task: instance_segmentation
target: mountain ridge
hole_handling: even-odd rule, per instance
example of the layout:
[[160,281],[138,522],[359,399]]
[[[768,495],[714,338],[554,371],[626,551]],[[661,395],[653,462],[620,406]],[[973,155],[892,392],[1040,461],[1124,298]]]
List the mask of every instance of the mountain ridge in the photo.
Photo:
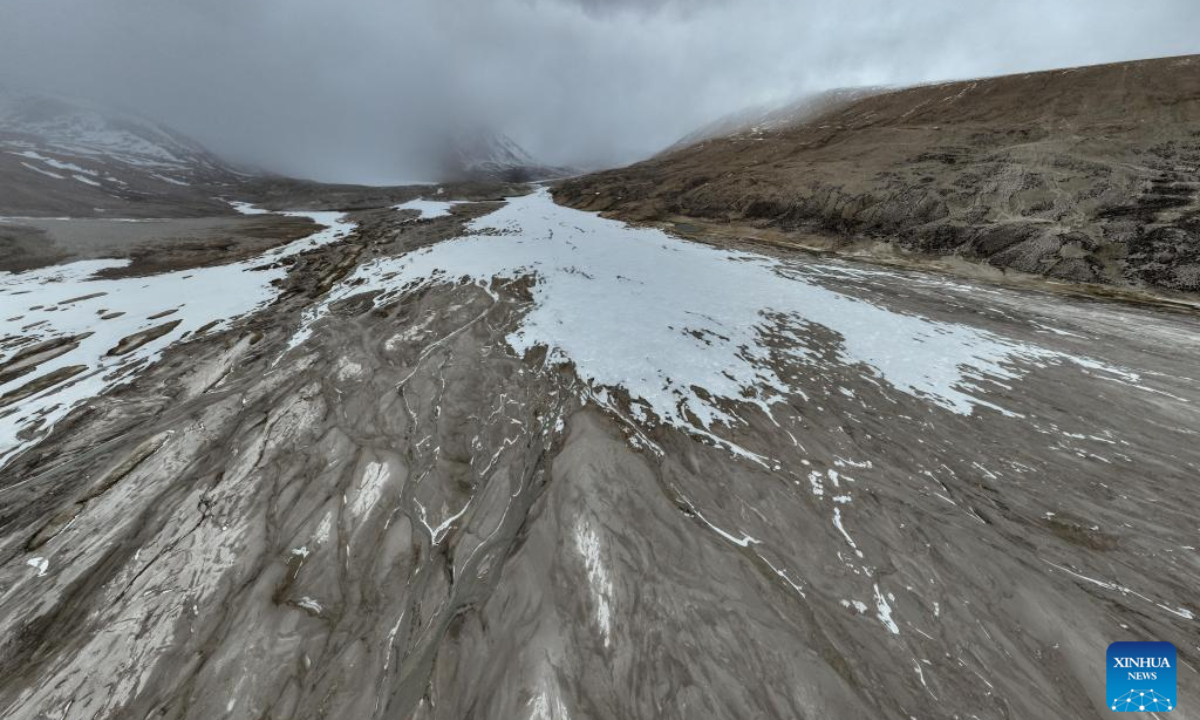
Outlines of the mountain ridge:
[[0,201],[0,215],[96,217],[117,213],[134,216],[229,214],[228,206],[213,197],[221,187],[235,184],[249,175],[176,130],[136,115],[64,96],[0,89],[0,184],[7,189]]
[[786,128],[766,131],[754,138],[732,135],[686,147],[631,166],[565,181],[555,192],[559,202],[635,221],[671,222],[677,220],[781,233],[798,244],[862,255],[950,259],[1075,282],[1189,293],[1200,290],[1200,56],[1185,56],[923,85],[870,95]]
[[728,113],[694,130],[655,155],[655,157],[663,157],[709,140],[743,134],[754,136],[769,131],[785,129],[802,123],[824,113],[870,95],[885,92],[887,88],[873,87],[850,87],[834,89],[807,95],[780,103],[768,103]]
[[469,131],[460,131],[448,140],[442,161],[443,180],[452,181],[524,182],[561,178],[575,173],[571,169],[547,165],[537,160],[523,147],[503,132],[491,130],[476,129]]

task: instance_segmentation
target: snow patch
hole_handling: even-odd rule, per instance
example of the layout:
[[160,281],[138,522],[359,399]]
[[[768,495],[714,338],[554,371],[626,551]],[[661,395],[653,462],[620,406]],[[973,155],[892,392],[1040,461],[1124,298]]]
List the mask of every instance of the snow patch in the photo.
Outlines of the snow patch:
[[570,720],[570,715],[564,703],[557,693],[550,691],[544,690],[529,699],[527,704],[530,708],[529,720]]
[[90,176],[98,176],[97,172],[72,163],[62,161],[46,156],[34,151],[29,150],[18,152],[10,152],[10,154],[29,159],[38,161],[50,167],[68,172]]
[[392,207],[398,211],[410,210],[418,212],[418,220],[429,220],[452,215],[451,210],[454,206],[462,203],[458,201],[436,201],[421,199],[415,199]]
[[[598,389],[622,387],[660,421],[709,438],[754,460],[755,456],[713,434],[714,425],[733,426],[741,422],[731,407],[752,404],[769,414],[773,404],[794,392],[775,369],[780,363],[819,366],[826,361],[803,350],[814,325],[833,331],[839,361],[881,378],[896,389],[963,415],[993,404],[975,395],[980,378],[1014,380],[1026,371],[1016,363],[1034,365],[1080,359],[1004,338],[979,328],[903,313],[833,290],[819,281],[856,272],[848,266],[790,261],[687,242],[653,229],[637,228],[557,205],[545,190],[509,200],[501,209],[468,224],[469,235],[393,258],[383,258],[361,266],[309,314],[293,343],[302,342],[333,301],[376,290],[376,303],[388,302],[419,283],[450,283],[466,278],[489,290],[493,278],[535,277],[533,306],[506,340],[519,355],[539,346],[548,347],[550,362],[573,362],[579,375]],[[767,340],[790,340],[790,351]]]
[[364,367],[361,364],[344,357],[339,360],[335,375],[336,379],[341,382],[356,381],[363,379],[366,374]]
[[174,178],[152,173],[151,176],[157,179],[172,185],[181,186],[185,187],[190,186],[190,183]]
[[602,560],[601,546],[598,534],[585,522],[581,522],[575,529],[576,548],[583,558],[596,607],[597,621],[601,629],[606,647],[611,646],[611,636],[613,584],[607,569]]
[[900,633],[898,626],[892,617],[892,609],[887,599],[876,584],[874,587],[874,591],[877,613],[877,617],[892,634],[899,635]]
[[37,577],[44,577],[47,573],[49,567],[49,563],[47,559],[39,556],[39,557],[30,558],[26,562],[27,565],[37,570]]
[[271,214],[272,211],[257,207],[250,203],[239,201],[225,201],[237,212],[244,215],[260,215]]
[[331,536],[332,526],[332,511],[327,511],[320,522],[315,532],[314,537],[315,543],[319,546],[323,546],[328,543]]
[[49,177],[57,179],[66,179],[63,175],[58,174],[38,167],[25,162],[19,163],[25,168]]
[[[133,369],[155,361],[167,347],[205,326],[217,328],[270,302],[279,292],[271,283],[286,276],[285,268],[254,270],[312,246],[341,238],[355,227],[342,214],[325,212],[286,214],[308,217],[327,227],[307,237],[274,249],[256,258],[226,265],[169,272],[147,277],[96,279],[95,274],[102,270],[127,266],[127,260],[88,260],[18,273],[0,273],[0,337],[31,337],[37,342],[66,337],[78,337],[78,347],[40,364],[35,372],[0,384],[1,395],[56,370],[79,366],[85,369],[64,382],[23,399],[14,411],[0,418],[0,462],[33,442],[80,403],[125,380]],[[122,338],[176,320],[180,323],[163,336],[125,355],[113,357],[107,354]],[[22,431],[37,429],[24,439],[18,438]],[[2,363],[27,344],[0,358]]]
[[323,609],[319,602],[311,597],[306,596],[297,601],[298,606],[314,614],[320,614]]
[[843,599],[840,603],[845,607],[855,609],[858,614],[866,614],[869,610],[868,606],[863,602],[856,600],[851,601]]
[[438,545],[449,531],[453,523],[465,514],[470,505],[470,500],[456,513],[449,516],[436,527],[430,525],[427,511],[423,504],[418,501],[414,501],[418,509],[419,519],[423,526],[427,530],[433,545]]
[[863,554],[855,542],[845,529],[842,521],[840,508],[835,507],[833,513],[833,523],[837,530],[843,535],[847,542],[859,558],[863,558]]
[[366,516],[381,498],[385,486],[390,477],[390,471],[386,463],[369,462],[364,470],[357,487],[355,498],[349,509],[354,516],[361,518]]

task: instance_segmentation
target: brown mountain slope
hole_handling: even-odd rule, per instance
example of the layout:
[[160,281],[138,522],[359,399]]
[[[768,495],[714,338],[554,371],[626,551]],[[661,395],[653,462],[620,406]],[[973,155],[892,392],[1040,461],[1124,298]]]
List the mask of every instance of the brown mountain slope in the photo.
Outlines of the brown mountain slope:
[[559,202],[635,220],[695,219],[783,231],[838,249],[874,247],[936,257],[954,257],[1068,280],[1200,292],[1200,55],[914,87],[864,98],[789,128],[711,140],[636,165],[567,181],[555,190]]

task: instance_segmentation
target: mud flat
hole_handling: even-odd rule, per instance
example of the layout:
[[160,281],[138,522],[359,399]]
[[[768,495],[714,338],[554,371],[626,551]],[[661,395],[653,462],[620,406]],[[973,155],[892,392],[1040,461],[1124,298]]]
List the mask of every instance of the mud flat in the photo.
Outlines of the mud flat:
[[90,259],[128,259],[132,262],[110,276],[148,275],[167,271],[223,264],[257,256],[272,248],[312,234],[318,228],[309,220],[279,216],[266,216],[257,218],[143,219],[39,218],[0,218],[0,271],[20,272],[62,263]]
[[1169,639],[1179,648],[1180,708],[1200,702],[1195,476],[1200,469],[1200,322],[1191,314],[1085,300],[830,259],[712,248],[556,205],[542,192],[506,201],[351,212],[354,231],[264,264],[278,275],[266,302],[195,338],[175,337],[124,378],[63,413],[8,457],[0,479],[0,708],[10,718],[653,717],[1092,718],[1104,712],[1104,649],[1112,640]]

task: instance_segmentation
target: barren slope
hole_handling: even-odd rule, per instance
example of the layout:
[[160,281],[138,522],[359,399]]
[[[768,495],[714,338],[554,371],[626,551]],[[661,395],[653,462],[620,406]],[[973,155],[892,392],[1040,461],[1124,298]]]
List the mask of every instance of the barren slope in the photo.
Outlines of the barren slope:
[[698,220],[786,232],[804,244],[856,252],[908,252],[931,257],[955,256],[1000,267],[1077,281],[1183,291],[1200,289],[1200,60],[1192,56],[922,86],[871,96],[786,129],[760,131],[711,140],[629,167],[566,181],[555,192],[560,202],[633,220]]
[[[180,316],[185,323],[120,360],[86,355],[105,330],[82,338],[63,315],[117,307],[159,277],[93,282],[80,273],[12,275],[0,301],[20,318],[2,362],[36,368],[14,382],[83,366],[1,411],[17,445],[0,466],[0,715],[20,719],[617,718],[1094,718],[1104,712],[1104,649],[1111,640],[1168,639],[1179,647],[1179,715],[1200,702],[1195,476],[1200,469],[1200,351],[1196,318],[832,261],[723,251],[563,208],[539,193],[499,203],[419,204],[426,219],[389,207],[338,215],[322,242],[302,240],[245,265],[195,270],[256,308],[212,327],[192,327],[219,309],[189,293],[159,293],[137,306],[148,332]],[[107,389],[93,397],[75,385],[104,375]],[[28,352],[60,327],[77,336]]]

